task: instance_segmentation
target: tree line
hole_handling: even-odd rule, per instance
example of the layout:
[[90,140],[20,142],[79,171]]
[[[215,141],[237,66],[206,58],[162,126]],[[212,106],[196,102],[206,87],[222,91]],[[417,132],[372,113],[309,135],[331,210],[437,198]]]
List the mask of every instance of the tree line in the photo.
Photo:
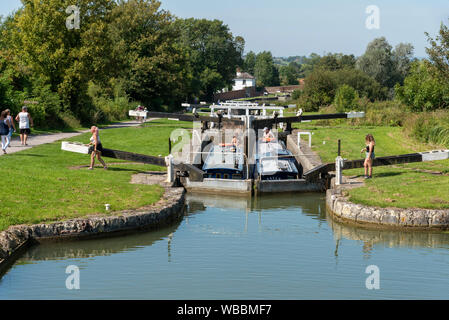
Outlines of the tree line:
[[228,26],[219,20],[196,19],[179,19],[163,8],[158,0],[77,0],[80,11],[80,29],[68,29],[66,8],[73,3],[69,0],[36,1],[22,0],[22,7],[8,17],[0,18],[0,108],[17,112],[26,100],[36,102],[29,106],[37,125],[51,127],[66,125],[73,126],[122,119],[130,108],[142,104],[154,110],[174,111],[181,103],[202,100],[211,101],[215,92],[231,86],[238,67],[256,77],[258,87],[299,84],[299,79],[305,79],[304,88],[295,92],[293,96],[299,106],[307,111],[315,111],[324,106],[333,105],[340,111],[365,107],[366,102],[397,100],[413,111],[422,111],[449,108],[449,34],[448,27],[443,24],[435,40],[427,34],[430,46],[426,49],[430,58],[419,60],[415,58],[412,44],[401,43],[393,48],[385,38],[378,38],[369,43],[364,54],[359,57],[353,55],[334,53],[324,55],[312,54],[308,57],[291,57],[280,61],[269,51],[255,53],[251,51],[244,55],[245,41],[242,37],[233,35]]
[[17,111],[25,100],[39,102],[30,106],[38,124],[52,126],[64,124],[75,125],[79,119],[82,124],[120,119],[132,105],[140,103],[155,109],[173,110],[182,102],[197,99],[210,100],[215,92],[232,84],[236,68],[241,65],[245,42],[242,37],[235,37],[222,21],[201,19],[181,19],[162,9],[159,0],[95,0],[80,0],[76,2],[80,10],[80,29],[70,29],[66,27],[67,14],[66,9],[73,2],[68,0],[36,1],[22,0],[23,7],[0,21],[0,107]]

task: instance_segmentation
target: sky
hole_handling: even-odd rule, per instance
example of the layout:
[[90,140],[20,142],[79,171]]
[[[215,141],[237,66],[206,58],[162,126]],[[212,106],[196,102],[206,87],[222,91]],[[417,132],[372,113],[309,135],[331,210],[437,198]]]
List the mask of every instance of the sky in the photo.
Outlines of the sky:
[[[194,17],[221,20],[228,25],[234,36],[242,36],[246,42],[245,51],[271,51],[275,57],[283,57],[301,55],[335,53],[353,54],[359,56],[365,51],[367,44],[375,38],[384,36],[393,47],[401,42],[413,43],[416,57],[426,57],[425,48],[428,44],[424,32],[434,36],[438,33],[442,21],[449,26],[449,0],[314,0],[310,1],[300,0],[186,0],[161,0],[162,8],[179,17],[186,18]],[[372,5],[379,7],[379,29],[367,29],[366,22],[370,15],[366,11],[367,7]],[[5,16],[21,6],[20,0],[0,0],[0,15]]]

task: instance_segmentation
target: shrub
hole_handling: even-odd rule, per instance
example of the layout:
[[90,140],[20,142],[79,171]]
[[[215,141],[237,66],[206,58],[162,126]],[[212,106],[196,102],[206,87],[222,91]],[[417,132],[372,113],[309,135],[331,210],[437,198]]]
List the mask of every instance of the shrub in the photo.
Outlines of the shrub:
[[358,92],[350,86],[344,84],[338,88],[335,96],[334,103],[336,107],[337,112],[343,113],[343,112],[359,110],[359,106],[358,102],[359,98]]

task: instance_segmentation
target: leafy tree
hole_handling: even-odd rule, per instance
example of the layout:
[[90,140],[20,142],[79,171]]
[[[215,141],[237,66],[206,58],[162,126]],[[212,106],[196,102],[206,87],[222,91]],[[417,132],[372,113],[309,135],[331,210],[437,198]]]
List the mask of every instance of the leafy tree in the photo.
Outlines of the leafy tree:
[[435,67],[437,71],[447,79],[449,78],[449,28],[442,23],[440,28],[439,35],[433,40],[427,32],[426,34],[431,45],[431,47],[426,49],[426,51],[428,54],[432,63]]
[[256,59],[255,72],[255,76],[257,80],[257,86],[276,86],[280,85],[279,76],[279,72],[274,63],[273,56],[270,52],[265,51],[258,54]]
[[248,73],[252,75],[256,74],[255,73],[255,68],[257,56],[256,55],[253,51],[250,51],[245,57],[243,66],[243,70]]
[[231,85],[234,78],[237,67],[243,65],[242,52],[243,54],[244,41],[242,37],[234,37],[230,31],[228,26],[221,21],[217,20],[195,19],[192,18],[183,20],[181,19],[176,22],[176,27],[180,34],[180,43],[186,50],[189,56],[188,63],[192,73],[192,80],[189,85],[189,91],[190,95],[198,95],[211,101],[215,92]]
[[337,89],[344,85],[346,85],[356,90],[361,97],[365,97],[372,101],[385,99],[387,95],[387,90],[381,86],[374,79],[367,75],[363,71],[347,68],[333,71],[320,68],[316,68],[305,80],[305,86],[303,91],[299,98],[299,102],[307,111],[315,111],[320,108],[318,107],[330,105],[335,99]]
[[184,98],[188,90],[186,83],[190,81],[190,71],[187,58],[187,53],[178,43],[180,30],[174,24],[174,19],[170,13],[160,9],[161,2],[155,1],[147,1],[131,0],[113,8],[110,20],[105,30],[108,36],[107,41],[112,44],[111,53],[105,60],[102,55],[101,48],[110,48],[106,43],[96,49],[92,49],[97,41],[101,43],[101,33],[98,35],[98,27],[92,26],[90,38],[86,37],[87,48],[86,52],[97,52],[92,60],[88,54],[86,60],[98,61],[95,69],[105,68],[109,65],[106,79],[103,79],[103,84],[108,78],[123,79],[127,94],[132,98],[145,104],[157,107],[163,104],[173,105]]
[[395,88],[397,98],[411,108],[411,110],[417,112],[435,110],[441,108],[449,108],[449,84],[446,78],[443,77],[437,73],[436,66],[432,65],[428,60],[412,63],[410,75],[405,80],[403,86],[397,85]]
[[338,112],[342,112],[351,111],[357,110],[359,107],[358,100],[359,102],[359,96],[356,90],[350,86],[349,86],[345,84],[338,88],[335,96],[334,103]]
[[288,66],[281,66],[279,69],[279,73],[282,80],[281,79],[281,84],[284,85],[298,85],[298,80],[300,76],[301,68],[301,67],[298,63],[294,62],[290,62]]
[[375,39],[369,43],[365,53],[357,60],[356,67],[372,77],[383,86],[391,88],[397,83],[401,83],[407,74],[413,57],[413,45],[401,43],[393,51],[391,46],[384,37]]
[[402,84],[405,78],[408,74],[410,70],[411,64],[413,60],[414,48],[411,44],[400,43],[400,44],[396,46],[393,52],[393,60],[395,67],[396,72],[396,76],[395,81]]
[[377,81],[383,86],[390,87],[394,85],[393,81],[394,66],[392,54],[392,48],[391,46],[384,37],[378,38],[369,43],[365,53],[357,60],[356,67],[375,79]]

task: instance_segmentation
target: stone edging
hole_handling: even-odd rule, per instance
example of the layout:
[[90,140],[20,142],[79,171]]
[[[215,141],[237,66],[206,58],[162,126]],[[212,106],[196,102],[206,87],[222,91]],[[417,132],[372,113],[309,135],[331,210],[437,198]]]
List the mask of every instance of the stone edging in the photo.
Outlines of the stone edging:
[[0,233],[0,275],[3,268],[13,260],[15,256],[32,242],[50,240],[58,240],[96,237],[108,235],[115,233],[141,229],[151,229],[165,225],[180,219],[184,214],[185,190],[182,188],[166,188],[163,198],[156,204],[133,211],[129,211],[118,212],[113,216],[92,216],[49,224],[25,225],[13,226]]
[[388,228],[407,228],[415,230],[424,229],[449,229],[449,210],[412,209],[386,208],[371,207],[352,203],[342,194],[342,189],[327,189],[326,198],[326,205],[331,214],[336,218],[345,222]]

